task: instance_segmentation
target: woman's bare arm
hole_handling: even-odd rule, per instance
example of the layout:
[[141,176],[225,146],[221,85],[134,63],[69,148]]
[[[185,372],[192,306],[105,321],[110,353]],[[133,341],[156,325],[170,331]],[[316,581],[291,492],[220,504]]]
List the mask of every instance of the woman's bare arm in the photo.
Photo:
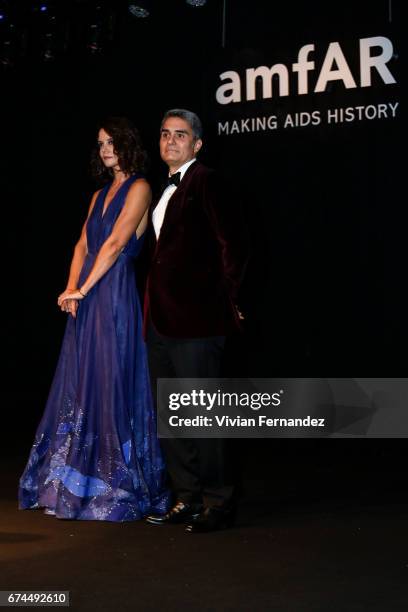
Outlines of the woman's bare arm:
[[138,179],[130,188],[125,203],[110,235],[101,247],[96,258],[93,266],[87,278],[79,289],[74,291],[66,291],[59,297],[58,302],[60,306],[65,300],[72,299],[81,300],[112,266],[115,262],[133,234],[136,233],[140,223],[145,220],[145,215],[151,201],[151,190],[149,184],[143,179]]

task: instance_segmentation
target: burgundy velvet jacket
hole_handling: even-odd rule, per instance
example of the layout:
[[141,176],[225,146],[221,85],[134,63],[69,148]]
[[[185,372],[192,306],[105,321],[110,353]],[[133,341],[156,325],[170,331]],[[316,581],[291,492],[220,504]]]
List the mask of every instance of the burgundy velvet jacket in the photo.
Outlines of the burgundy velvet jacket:
[[152,229],[151,260],[145,295],[145,328],[149,316],[159,334],[170,337],[193,338],[223,335],[240,326],[236,306],[238,289],[242,279],[247,259],[247,239],[240,212],[234,208],[234,202],[221,191],[213,171],[197,161],[190,165],[178,187],[169,201],[157,243]]

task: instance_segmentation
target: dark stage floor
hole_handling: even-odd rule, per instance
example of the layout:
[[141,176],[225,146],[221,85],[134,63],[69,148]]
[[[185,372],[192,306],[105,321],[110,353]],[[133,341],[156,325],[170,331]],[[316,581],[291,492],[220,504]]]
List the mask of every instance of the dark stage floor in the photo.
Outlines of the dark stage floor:
[[[272,441],[260,441],[247,446],[242,495],[237,526],[231,530],[204,535],[186,535],[181,527],[154,527],[141,522],[121,524],[63,521],[43,515],[41,511],[17,511],[15,487],[25,459],[6,459],[1,462],[2,490],[0,510],[1,590],[69,590],[72,610],[137,611],[159,610],[317,612],[405,612],[408,608],[408,500],[401,451],[397,457],[379,452],[363,453],[367,441],[355,441],[354,452],[345,452],[341,459],[341,441],[325,441],[325,447],[292,440],[280,445],[273,455],[268,452]],[[327,451],[336,442],[336,455]]]

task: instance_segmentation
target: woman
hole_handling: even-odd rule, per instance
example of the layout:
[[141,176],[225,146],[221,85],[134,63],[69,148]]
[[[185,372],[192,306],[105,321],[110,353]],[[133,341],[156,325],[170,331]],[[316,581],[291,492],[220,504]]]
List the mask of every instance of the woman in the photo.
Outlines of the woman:
[[122,521],[139,519],[155,509],[162,513],[168,508],[168,493],[163,487],[164,468],[156,433],[156,427],[149,382],[146,352],[142,337],[140,305],[135,284],[134,261],[141,249],[151,196],[150,188],[142,173],[145,157],[137,130],[126,118],[111,118],[103,123],[98,133],[98,150],[92,161],[95,175],[107,174],[112,179],[105,187],[94,194],[80,238],[75,248],[66,289],[58,298],[58,304],[69,316],[59,360],[43,418],[40,423],[27,465],[20,481],[19,501],[21,509],[43,507],[46,513],[68,519]]

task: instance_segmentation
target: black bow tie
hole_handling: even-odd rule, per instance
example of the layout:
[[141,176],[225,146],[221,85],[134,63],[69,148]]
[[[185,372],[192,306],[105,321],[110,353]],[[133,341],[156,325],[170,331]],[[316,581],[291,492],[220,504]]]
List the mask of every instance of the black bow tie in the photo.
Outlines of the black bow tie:
[[180,182],[181,172],[176,172],[175,174],[171,175],[167,178],[167,186],[173,185],[178,186]]

